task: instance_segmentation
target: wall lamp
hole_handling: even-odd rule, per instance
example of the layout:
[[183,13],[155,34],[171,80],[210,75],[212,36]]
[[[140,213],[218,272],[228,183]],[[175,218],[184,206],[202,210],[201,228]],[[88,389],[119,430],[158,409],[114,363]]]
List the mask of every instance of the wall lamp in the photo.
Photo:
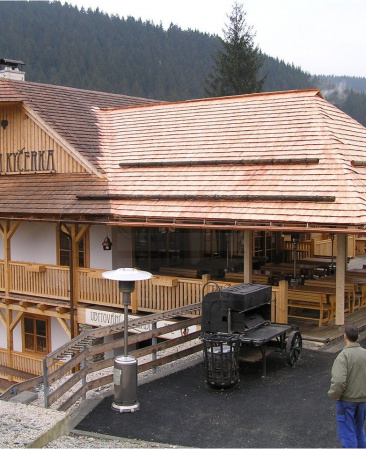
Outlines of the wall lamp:
[[108,236],[104,239],[104,240],[102,244],[103,250],[111,250],[112,244],[112,243]]

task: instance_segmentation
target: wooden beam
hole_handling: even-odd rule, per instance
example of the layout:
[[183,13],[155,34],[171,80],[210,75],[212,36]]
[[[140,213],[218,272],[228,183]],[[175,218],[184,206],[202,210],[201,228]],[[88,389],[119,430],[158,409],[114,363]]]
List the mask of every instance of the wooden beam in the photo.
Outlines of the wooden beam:
[[2,311],[0,309],[0,321],[6,329],[6,318]]
[[337,235],[337,246],[336,269],[336,309],[335,324],[339,326],[343,326],[345,317],[344,307],[345,303],[345,277],[347,262],[346,264],[347,259],[346,242],[348,240],[348,236],[346,234]]
[[244,283],[251,283],[252,279],[252,260],[253,256],[252,252],[253,242],[253,233],[254,232],[246,230],[248,231],[244,231],[244,262],[244,280],[243,278]]
[[24,308],[25,309],[26,309],[34,305],[35,304],[28,301],[19,301],[20,306]]
[[15,318],[11,323],[9,328],[11,332],[12,332],[15,327],[18,323],[22,317],[24,313],[25,312],[18,312],[18,313]]
[[57,319],[60,324],[69,338],[71,338],[71,331],[70,327],[66,321],[65,319],[57,317]]
[[[7,344],[7,365],[11,368],[13,368],[13,333],[11,329],[12,312],[8,307],[6,310],[6,324]],[[9,380],[11,381],[14,379],[10,376]]]
[[54,307],[46,304],[39,303],[38,305],[37,303],[37,308],[42,311],[44,311],[52,308]]
[[2,298],[1,302],[6,305],[10,305],[15,303],[19,301],[17,301],[9,298]]
[[78,245],[80,241],[84,236],[86,232],[87,232],[90,227],[90,225],[83,225],[81,229],[77,229],[77,233],[75,237],[75,240]]
[[69,312],[69,308],[59,306],[57,307],[56,308],[56,312],[61,314],[65,314],[65,313]]
[[3,238],[4,252],[4,267],[5,289],[5,294],[9,295],[11,288],[12,284],[11,279],[11,273],[10,262],[11,258],[10,241],[12,237],[20,225],[20,222],[11,223],[8,219],[2,222],[4,223],[0,223],[0,231]]

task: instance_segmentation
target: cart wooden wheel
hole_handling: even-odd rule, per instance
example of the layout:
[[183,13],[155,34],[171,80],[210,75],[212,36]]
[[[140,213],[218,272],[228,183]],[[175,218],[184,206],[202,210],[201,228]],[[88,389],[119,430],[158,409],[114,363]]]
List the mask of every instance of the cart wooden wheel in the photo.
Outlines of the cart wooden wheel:
[[299,331],[293,331],[289,336],[287,341],[286,348],[286,363],[290,366],[294,366],[299,362],[301,358],[302,344],[302,337]]

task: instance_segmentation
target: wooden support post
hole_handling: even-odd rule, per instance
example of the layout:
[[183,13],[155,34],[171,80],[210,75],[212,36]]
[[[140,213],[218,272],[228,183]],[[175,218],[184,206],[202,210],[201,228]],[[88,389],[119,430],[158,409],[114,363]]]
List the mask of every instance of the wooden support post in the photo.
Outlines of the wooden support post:
[[271,314],[272,315],[271,320],[276,323],[287,324],[288,322],[288,282],[285,280],[281,280],[279,283],[278,291],[276,294],[276,299],[274,303],[272,303]]
[[209,282],[211,278],[210,274],[203,274],[202,277],[202,285],[204,285],[208,282]]
[[[13,368],[13,362],[12,358],[13,348],[13,333],[11,328],[12,316],[12,312],[8,305],[6,311],[6,324],[7,346],[7,365],[8,367]],[[12,376],[10,376],[9,380],[11,381],[13,380]]]
[[337,246],[336,269],[336,309],[335,324],[339,326],[344,326],[344,316],[345,294],[345,279],[347,256],[347,247],[346,242],[348,237],[347,234],[337,234]]
[[131,294],[131,310],[132,314],[137,314],[138,312],[138,295],[136,289],[135,287],[135,289]]
[[252,261],[253,253],[252,249],[253,245],[253,232],[245,229],[244,234],[244,283],[251,283],[252,281]]
[[[11,255],[11,249],[10,242],[12,237],[18,228],[21,222],[16,222],[11,224],[9,220],[4,220],[6,221],[0,222],[0,234],[3,238],[4,252],[4,264],[5,296],[9,296],[12,286],[11,265],[10,267]],[[13,369],[13,337],[12,316],[12,312],[8,305],[6,311],[6,315],[5,320],[6,324],[7,346],[7,366]],[[12,377],[9,379],[12,380]]]
[[79,264],[79,245],[80,241],[84,236],[90,226],[88,225],[83,225],[79,230],[78,224],[71,224],[69,228],[66,224],[62,224],[61,229],[64,234],[69,237],[70,243],[70,255],[71,253],[70,261],[70,317],[71,339],[78,335],[78,326],[76,310],[77,304],[80,297],[78,268]]
[[11,224],[9,220],[4,220],[0,225],[0,234],[3,238],[4,252],[4,267],[5,289],[5,295],[8,296],[11,290],[12,283],[11,280],[11,269],[10,265],[11,257],[11,250],[10,241],[12,237],[18,228],[21,222],[16,222]]

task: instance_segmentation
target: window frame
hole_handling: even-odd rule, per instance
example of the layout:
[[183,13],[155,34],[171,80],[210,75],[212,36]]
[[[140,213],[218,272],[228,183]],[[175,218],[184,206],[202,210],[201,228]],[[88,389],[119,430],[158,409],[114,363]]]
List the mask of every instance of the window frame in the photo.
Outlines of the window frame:
[[[50,317],[37,315],[28,314],[24,314],[22,318],[22,348],[23,352],[43,357],[49,353],[51,348],[50,321]],[[36,327],[36,320],[45,322],[46,336],[45,335],[46,345],[46,352],[37,351],[37,338]],[[29,335],[33,335],[34,349],[26,348],[26,337],[27,333]],[[26,332],[25,319],[33,319],[33,333]],[[38,336],[42,337],[44,336],[38,335]]]
[[[84,242],[84,249],[83,253],[84,259],[84,266],[80,267],[80,252],[79,250],[78,264],[78,268],[89,268],[90,266],[90,239],[89,228],[85,233],[82,239]],[[56,231],[57,261],[57,265],[62,266],[69,266],[69,264],[65,265],[61,265],[61,230],[60,226],[56,226]],[[66,250],[62,249],[64,251],[68,251],[70,254],[70,249]]]

